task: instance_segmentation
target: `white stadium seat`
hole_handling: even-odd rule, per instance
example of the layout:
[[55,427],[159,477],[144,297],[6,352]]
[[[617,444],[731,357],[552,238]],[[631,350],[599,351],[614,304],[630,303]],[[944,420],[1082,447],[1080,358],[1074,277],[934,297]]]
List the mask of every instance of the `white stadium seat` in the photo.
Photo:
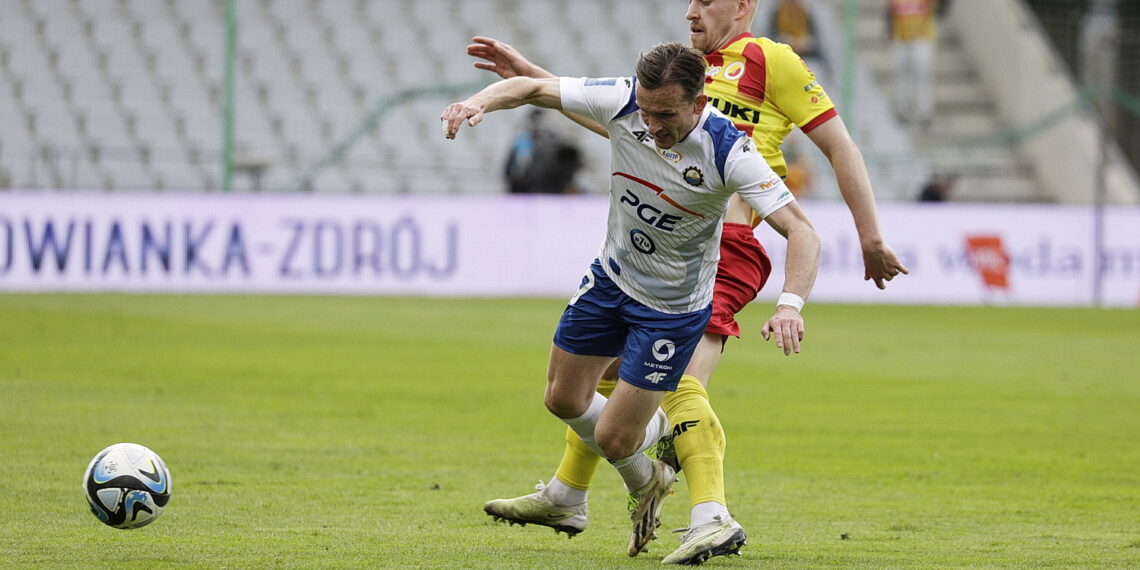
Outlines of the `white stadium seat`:
[[[421,89],[416,96],[390,110],[340,161],[314,179],[313,192],[502,192],[502,164],[512,138],[525,122],[520,112],[493,118],[448,143],[439,135],[438,115],[445,104],[496,76],[474,69],[464,49],[473,33],[502,39],[554,72],[571,76],[631,74],[637,52],[660,41],[687,41],[687,26],[680,16],[683,5],[644,0],[243,0],[236,3],[238,20],[235,137],[238,148],[272,162],[261,181],[264,192],[291,190],[301,172],[354,132],[371,112],[409,89]],[[56,177],[80,188],[149,188],[217,190],[222,135],[225,43],[224,3],[183,0],[0,0],[0,167],[12,185],[31,180],[39,146],[57,147],[57,155],[95,146]],[[891,123],[888,100],[860,76],[859,119],[887,126],[855,133],[866,154],[904,154],[925,165],[909,138]],[[588,164],[584,177],[593,191],[600,191],[608,175],[606,146],[582,132],[578,139]],[[976,138],[994,129],[987,115],[965,116],[935,134]],[[942,85],[938,97],[964,105],[977,101],[978,85]],[[859,29],[882,27],[877,8],[860,10]],[[1000,164],[979,169],[1010,172],[1017,156],[998,152]],[[147,150],[182,158],[134,163]],[[950,55],[942,65],[969,66]],[[234,186],[243,192],[251,187],[244,181]],[[876,7],[882,2],[865,0],[859,4]],[[864,58],[874,67],[876,55]],[[464,84],[466,91],[447,90]]]

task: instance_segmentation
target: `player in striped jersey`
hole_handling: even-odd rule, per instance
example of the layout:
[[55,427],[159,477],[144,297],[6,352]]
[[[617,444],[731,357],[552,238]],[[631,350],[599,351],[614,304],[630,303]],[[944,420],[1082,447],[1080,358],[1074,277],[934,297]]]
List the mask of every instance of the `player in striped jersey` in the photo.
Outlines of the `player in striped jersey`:
[[[722,224],[730,196],[740,196],[788,240],[785,294],[800,300],[810,292],[818,268],[819,240],[791,193],[754,148],[753,142],[708,104],[702,88],[706,65],[700,52],[677,43],[658,45],[640,57],[635,77],[602,79],[512,78],[495,83],[462,102],[449,105],[442,115],[445,137],[454,138],[464,121],[474,127],[487,112],[530,104],[564,110],[588,118],[606,129],[612,148],[609,219],[606,238],[577,295],[572,298],[557,327],[549,363],[546,405],[597,455],[610,458],[631,492],[632,530],[627,553],[636,556],[654,536],[661,503],[674,478],[674,470],[660,461],[652,462],[642,452],[656,444],[668,426],[660,405],[665,393],[675,390],[697,344],[702,340],[710,316]],[[804,322],[796,308],[780,304],[761,330],[788,354],[799,351]],[[595,392],[602,374],[620,356],[619,381],[609,398]]]
[[[870,182],[861,155],[826,94],[806,65],[788,46],[748,34],[757,7],[753,0],[690,0],[687,12],[693,46],[705,53],[709,65],[705,89],[711,101],[754,139],[756,146],[777,174],[786,175],[786,165],[779,145],[796,125],[816,144],[833,165],[841,193],[854,217],[865,262],[865,278],[883,290],[886,281],[907,271],[880,234]],[[736,552],[745,540],[744,530],[728,513],[724,490],[723,465],[725,435],[708,399],[706,387],[719,361],[727,336],[741,336],[734,316],[755,297],[770,273],[770,260],[750,230],[758,221],[745,201],[733,197],[725,222],[721,245],[721,260],[715,287],[714,314],[677,390],[665,396],[664,407],[672,422],[676,457],[686,474],[692,508],[689,532],[684,535],[681,546],[666,558],[666,562],[691,563],[706,557]],[[519,498],[490,500],[484,507],[488,514],[516,522],[541,524],[565,531],[572,536],[586,527],[586,494],[599,459],[568,429],[564,456],[549,485],[539,483],[536,493]],[[504,76],[553,77],[551,73],[527,60],[510,46],[491,38],[476,37],[467,53],[481,59],[475,66]],[[606,136],[597,125],[571,117],[592,130]],[[613,381],[603,381],[600,388],[604,395],[613,387]],[[604,377],[614,378],[613,370]]]

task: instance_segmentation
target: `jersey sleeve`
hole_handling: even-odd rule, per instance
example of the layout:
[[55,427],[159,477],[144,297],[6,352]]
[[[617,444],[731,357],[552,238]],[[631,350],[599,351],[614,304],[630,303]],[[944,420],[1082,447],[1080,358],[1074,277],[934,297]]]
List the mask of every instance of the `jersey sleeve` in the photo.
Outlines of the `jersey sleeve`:
[[762,219],[785,205],[796,200],[779,175],[776,174],[756,149],[753,140],[742,136],[732,149],[726,164],[726,184],[728,188],[738,193]]
[[810,68],[791,47],[785,44],[774,44],[768,57],[770,69],[768,75],[771,81],[769,96],[782,112],[804,132],[809,132],[817,126],[837,115],[834,105]]
[[636,110],[634,91],[634,81],[632,77],[607,78],[574,78],[562,77],[560,81],[560,90],[563,110],[584,116],[606,125],[615,118]]

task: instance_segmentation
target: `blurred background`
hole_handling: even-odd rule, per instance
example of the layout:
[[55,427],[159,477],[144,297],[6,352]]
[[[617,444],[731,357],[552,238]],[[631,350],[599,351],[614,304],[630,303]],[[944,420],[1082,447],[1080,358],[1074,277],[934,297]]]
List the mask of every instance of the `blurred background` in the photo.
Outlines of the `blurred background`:
[[[509,191],[506,173],[515,136],[537,118],[561,141],[569,182],[551,192],[605,193],[608,176],[608,145],[555,116],[542,119],[515,112],[465,132],[466,144],[448,144],[439,136],[438,115],[445,104],[496,78],[473,67],[464,49],[474,34],[497,37],[559,75],[628,75],[640,49],[662,41],[688,41],[683,2],[631,0],[0,0],[0,188],[49,191],[496,195]],[[931,64],[934,112],[926,118],[899,113],[900,72],[888,23],[887,0],[799,0],[809,18],[813,46],[806,55],[864,153],[879,201],[927,201],[1137,204],[1140,200],[1140,3],[1133,0],[942,0]],[[798,130],[784,144],[792,164],[789,179],[803,198],[839,200],[830,166]],[[782,39],[776,0],[762,0],[753,33]]]

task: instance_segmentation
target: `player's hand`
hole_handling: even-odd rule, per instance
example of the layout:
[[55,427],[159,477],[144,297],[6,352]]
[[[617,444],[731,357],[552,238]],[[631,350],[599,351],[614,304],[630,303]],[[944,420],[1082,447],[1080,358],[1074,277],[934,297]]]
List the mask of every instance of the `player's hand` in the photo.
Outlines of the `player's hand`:
[[441,116],[443,136],[447,139],[454,139],[462,123],[466,121],[469,126],[473,127],[483,120],[484,113],[483,109],[472,104],[467,101],[454,103],[445,108]]
[[886,289],[886,281],[890,281],[900,274],[909,274],[909,270],[903,265],[891,248],[883,242],[874,245],[864,246],[862,250],[865,268],[864,280],[872,280],[880,290]]
[[785,305],[777,305],[774,315],[768,319],[761,330],[761,334],[766,341],[775,336],[776,346],[782,349],[786,356],[791,354],[800,352],[800,343],[803,339],[805,330],[802,316],[795,308]]
[[474,67],[496,73],[505,80],[517,76],[534,77],[538,78],[552,76],[529,61],[510,45],[492,38],[476,36],[472,38],[473,44],[467,46],[467,54],[483,60],[474,62]]

